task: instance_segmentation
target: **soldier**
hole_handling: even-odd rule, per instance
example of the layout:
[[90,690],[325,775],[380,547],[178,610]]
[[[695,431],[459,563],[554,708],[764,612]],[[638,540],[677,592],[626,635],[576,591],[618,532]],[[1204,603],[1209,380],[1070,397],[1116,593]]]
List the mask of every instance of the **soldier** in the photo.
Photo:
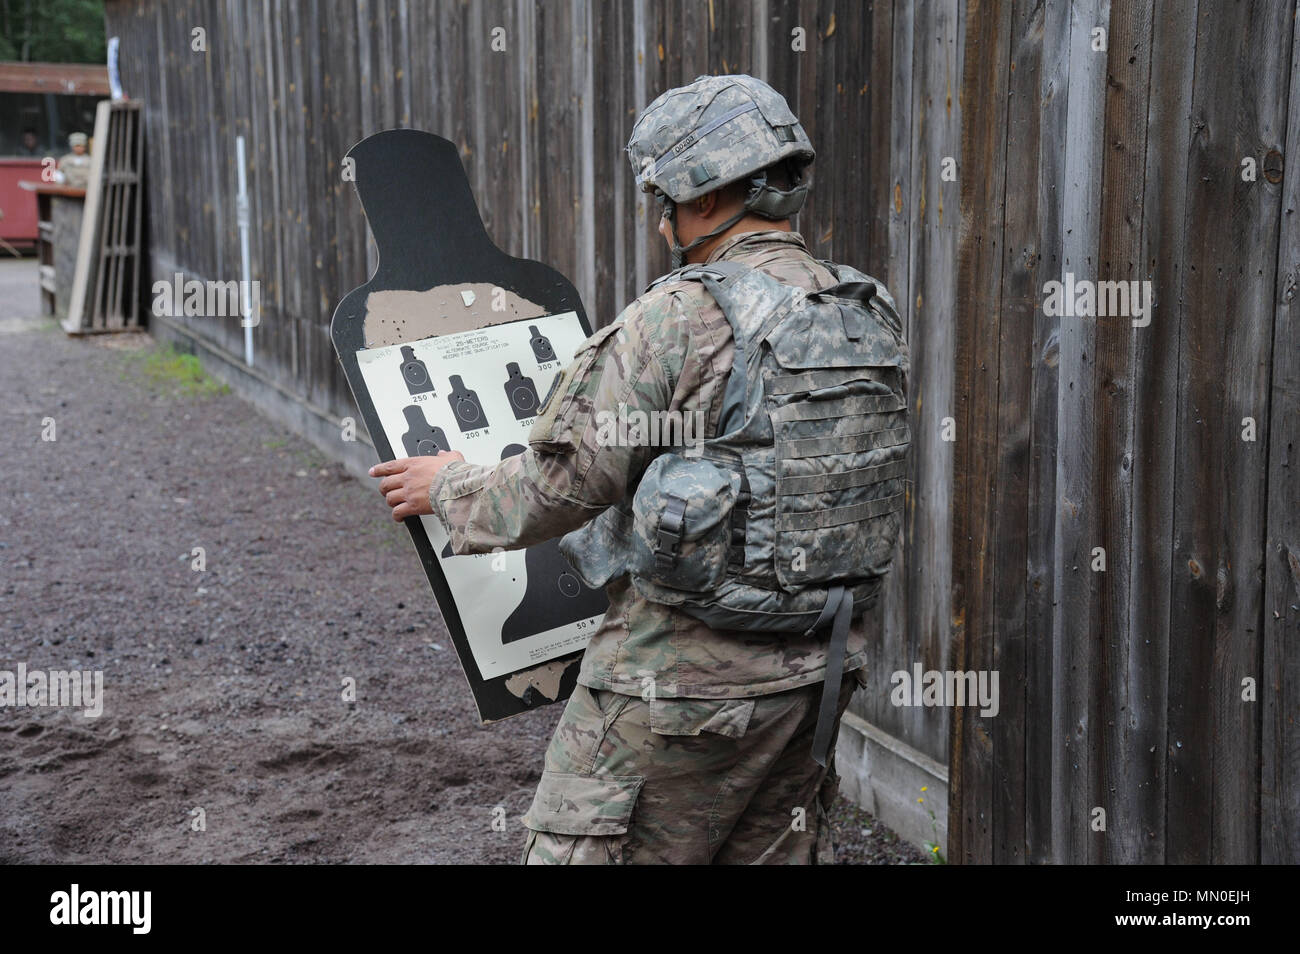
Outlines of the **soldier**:
[[91,160],[87,150],[88,138],[85,133],[75,132],[69,135],[68,143],[72,151],[61,158],[58,162],[57,168],[63,175],[64,184],[78,188],[85,188],[88,184]]
[[[874,603],[898,526],[906,428],[861,429],[857,422],[905,414],[906,349],[892,299],[873,278],[814,259],[789,221],[807,194],[814,149],[781,95],[759,79],[738,76],[706,77],[657,97],[636,121],[627,149],[639,184],[663,203],[660,227],[675,268],[581,346],[542,405],[526,452],[491,467],[467,464],[458,453],[391,461],[372,468],[395,520],[432,512],[444,524],[456,554],[522,547],[567,533],[560,547],[589,586],[605,585],[610,607],[585,651],[577,684],[553,737],[526,825],[525,863],[826,863],[834,860],[825,812],[837,789],[828,758],[841,715],[866,662],[866,637],[860,614]],[[747,462],[717,469],[670,448],[611,442],[600,421],[638,411],[700,413],[706,425],[705,457]],[[781,378],[786,410],[767,405],[753,382],[763,350],[776,348],[807,372]],[[720,501],[729,508],[718,563],[689,528],[710,524],[702,512]],[[834,286],[838,297],[809,312],[809,327],[786,334],[781,318]],[[889,387],[855,364],[894,364],[901,378]],[[795,446],[777,466],[772,420]],[[814,507],[782,525],[773,510]],[[820,403],[808,398],[816,375],[824,376]],[[779,631],[782,613],[798,621],[797,631]],[[851,349],[875,348],[869,362]],[[746,359],[754,373],[745,397]]]

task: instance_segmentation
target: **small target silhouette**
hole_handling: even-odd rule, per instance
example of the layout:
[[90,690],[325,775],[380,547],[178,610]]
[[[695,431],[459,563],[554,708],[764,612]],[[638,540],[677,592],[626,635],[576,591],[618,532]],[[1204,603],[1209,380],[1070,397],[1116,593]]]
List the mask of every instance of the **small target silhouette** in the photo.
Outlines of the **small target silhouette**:
[[538,409],[539,399],[535,386],[531,378],[523,376],[518,363],[512,362],[507,364],[508,379],[505,385],[505,392],[516,420],[521,420],[535,415]]
[[463,432],[488,426],[488,422],[484,413],[476,392],[465,387],[460,375],[451,375],[450,380],[452,390],[448,397],[451,408],[459,428]]
[[532,336],[530,342],[535,358],[539,363],[543,363],[555,360],[555,352],[548,338],[541,334],[536,326],[528,326]]
[[402,345],[401,350],[403,361],[401,372],[409,394],[413,395],[434,390],[425,362],[415,357],[413,347],[409,345]]
[[431,425],[425,419],[422,408],[416,404],[404,407],[403,412],[408,424],[408,431],[402,436],[403,445],[408,456],[432,456],[451,449],[444,432],[440,427]]

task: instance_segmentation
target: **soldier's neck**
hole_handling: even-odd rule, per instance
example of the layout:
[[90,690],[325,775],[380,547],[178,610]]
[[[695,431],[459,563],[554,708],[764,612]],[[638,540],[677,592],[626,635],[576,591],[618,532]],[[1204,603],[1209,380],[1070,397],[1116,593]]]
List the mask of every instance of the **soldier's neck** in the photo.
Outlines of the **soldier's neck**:
[[686,261],[693,264],[705,262],[718,246],[742,233],[776,230],[781,231],[792,231],[792,227],[789,219],[779,220],[771,220],[755,214],[750,214],[739,220],[731,227],[717,236],[686,253]]

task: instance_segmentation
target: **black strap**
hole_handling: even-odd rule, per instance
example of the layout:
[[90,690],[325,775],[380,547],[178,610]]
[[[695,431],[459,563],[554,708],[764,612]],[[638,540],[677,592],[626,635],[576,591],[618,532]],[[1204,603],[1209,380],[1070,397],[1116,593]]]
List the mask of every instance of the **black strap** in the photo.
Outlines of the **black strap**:
[[829,612],[833,611],[834,617],[830,642],[827,652],[826,673],[812,748],[813,759],[823,768],[827,766],[838,709],[838,698],[842,684],[846,649],[853,603],[852,593],[839,585],[831,588],[815,629],[822,625]]
[[738,572],[744,567],[748,524],[748,510],[752,499],[750,486],[742,463],[739,473],[740,485],[731,513],[729,569]]
[[844,589],[840,584],[830,589],[826,600],[818,618],[809,629],[805,632],[804,636],[811,636],[826,626],[832,619],[838,607],[839,599]]
[[662,512],[658,529],[655,553],[657,571],[666,572],[674,566],[682,538],[686,501],[682,498],[675,495],[669,495],[667,504]]
[[841,283],[819,291],[814,294],[824,297],[853,300],[863,305],[868,305],[876,295],[877,290],[875,285],[869,282],[841,282]]

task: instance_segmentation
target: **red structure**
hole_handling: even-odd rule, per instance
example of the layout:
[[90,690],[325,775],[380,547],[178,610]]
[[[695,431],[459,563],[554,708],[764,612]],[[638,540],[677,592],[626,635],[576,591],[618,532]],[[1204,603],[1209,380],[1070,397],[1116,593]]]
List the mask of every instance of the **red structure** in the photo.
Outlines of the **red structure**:
[[42,160],[46,155],[57,157],[66,152],[66,135],[77,128],[66,128],[67,118],[58,119],[62,111],[55,107],[55,97],[103,97],[109,95],[108,71],[103,65],[50,63],[0,62],[0,94],[24,98],[30,110],[36,108],[34,104],[43,102],[48,105],[39,111],[43,126],[65,128],[44,128],[39,155],[11,155],[15,144],[21,142],[24,122],[18,112],[0,111],[0,158],[0,239],[19,247],[34,247],[38,237],[38,215],[36,198],[33,192],[21,189],[18,184],[22,180],[41,181]]

